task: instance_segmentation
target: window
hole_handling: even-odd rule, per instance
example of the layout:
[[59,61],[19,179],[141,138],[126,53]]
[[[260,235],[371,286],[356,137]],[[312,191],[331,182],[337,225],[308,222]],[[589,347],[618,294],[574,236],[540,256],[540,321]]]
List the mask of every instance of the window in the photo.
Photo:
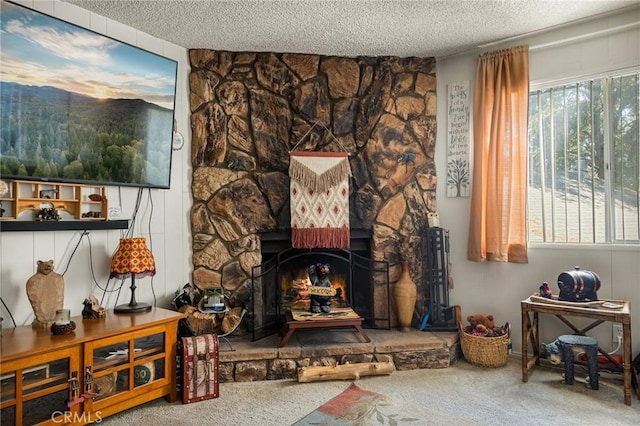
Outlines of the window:
[[640,73],[635,73],[585,81],[531,91],[529,98],[529,154],[528,233],[530,242],[585,243],[638,243],[640,223]]

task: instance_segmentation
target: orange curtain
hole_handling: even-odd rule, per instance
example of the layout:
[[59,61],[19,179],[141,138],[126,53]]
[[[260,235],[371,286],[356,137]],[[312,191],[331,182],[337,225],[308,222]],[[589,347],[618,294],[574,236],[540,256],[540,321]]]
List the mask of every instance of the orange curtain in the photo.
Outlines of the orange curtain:
[[473,177],[468,250],[468,259],[477,262],[488,260],[504,262],[527,263],[526,223],[527,153],[527,130],[529,83],[529,46],[519,46],[512,48],[480,55],[476,76],[474,100],[474,150]]

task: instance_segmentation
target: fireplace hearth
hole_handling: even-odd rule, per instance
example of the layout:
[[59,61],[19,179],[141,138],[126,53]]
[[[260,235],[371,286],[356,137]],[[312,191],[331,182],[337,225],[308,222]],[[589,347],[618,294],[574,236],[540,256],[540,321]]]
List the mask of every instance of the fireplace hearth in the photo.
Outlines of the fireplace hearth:
[[[389,297],[386,297],[386,305],[381,312],[374,300],[376,294],[389,294],[389,264],[385,261],[375,261],[371,259],[369,234],[365,231],[351,231],[351,247],[347,249],[297,249],[291,248],[289,232],[269,232],[261,235],[262,249],[262,263],[252,268],[252,325],[254,341],[278,332],[286,322],[285,313],[291,309],[309,309],[309,299],[308,288],[311,284],[309,277],[309,266],[319,264],[328,264],[330,268],[329,280],[338,293],[332,299],[332,307],[350,307],[363,318],[363,326],[369,328],[391,328]],[[386,291],[375,292],[376,283],[382,283]]]

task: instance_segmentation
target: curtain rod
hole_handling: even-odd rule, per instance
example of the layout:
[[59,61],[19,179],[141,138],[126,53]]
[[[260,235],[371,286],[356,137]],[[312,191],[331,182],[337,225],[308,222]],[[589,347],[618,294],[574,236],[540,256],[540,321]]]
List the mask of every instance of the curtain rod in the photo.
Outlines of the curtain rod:
[[[453,57],[481,51],[486,48],[499,45],[550,32],[551,31],[572,26],[584,22],[592,21],[594,17],[591,17],[550,28],[534,31],[527,33],[479,45],[461,52],[443,56],[436,59],[447,59]],[[614,27],[596,31],[590,33],[577,36],[529,46],[529,51],[545,48],[568,44],[608,34],[613,34],[640,26],[640,22],[635,22],[621,25]],[[618,10],[598,17],[602,18],[622,11]],[[626,8],[635,10],[635,6],[632,8]]]
[[602,30],[596,31],[590,33],[554,41],[530,46],[529,49],[530,51],[544,48],[553,47],[560,45],[568,44],[590,39],[605,35],[615,34],[616,33],[640,27],[640,22],[636,22],[628,24],[622,25],[615,27]]
[[[625,24],[580,35],[538,44],[529,46],[529,50],[535,50],[543,48],[572,43],[609,34],[613,34],[640,26],[640,22],[632,22],[634,23]],[[525,35],[521,35],[477,46],[478,49],[482,49],[520,39],[525,37]]]

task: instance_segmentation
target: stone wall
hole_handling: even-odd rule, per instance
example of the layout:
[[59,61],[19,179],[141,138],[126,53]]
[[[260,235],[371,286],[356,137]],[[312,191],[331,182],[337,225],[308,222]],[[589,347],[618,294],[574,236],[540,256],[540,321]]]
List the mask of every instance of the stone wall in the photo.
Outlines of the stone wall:
[[[194,284],[200,287],[223,284],[234,306],[246,305],[251,291],[251,267],[261,263],[259,233],[289,229],[289,151],[349,151],[352,174],[350,185],[350,224],[352,229],[371,230],[373,259],[391,261],[391,282],[399,276],[398,262],[404,257],[409,258],[413,280],[420,284],[423,273],[420,233],[427,225],[427,211],[436,211],[434,147],[436,136],[436,83],[435,58],[362,57],[353,58],[302,54],[253,53],[204,50],[190,50],[190,100],[192,133],[193,205],[191,215],[193,240]],[[388,296],[384,286],[376,285],[376,312],[380,312]],[[414,323],[424,315],[425,295],[420,292]]]

